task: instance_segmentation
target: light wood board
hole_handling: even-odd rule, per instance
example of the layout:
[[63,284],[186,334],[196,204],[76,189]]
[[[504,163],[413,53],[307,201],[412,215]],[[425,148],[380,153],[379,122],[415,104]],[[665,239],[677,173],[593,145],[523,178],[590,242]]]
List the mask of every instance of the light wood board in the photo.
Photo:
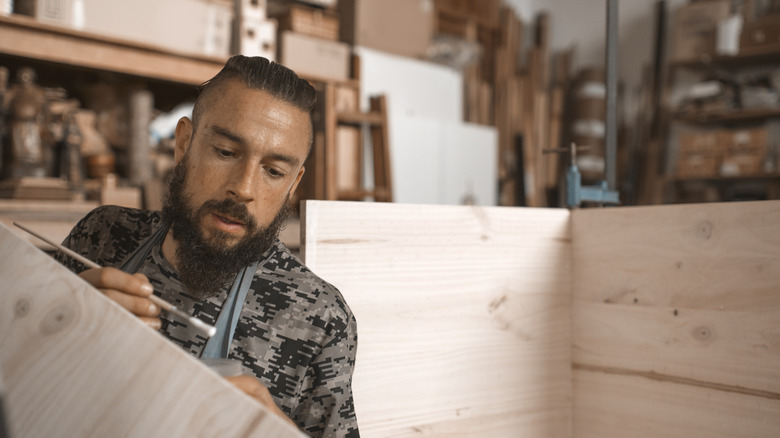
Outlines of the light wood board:
[[570,436],[571,410],[570,307],[570,249],[569,212],[565,210],[308,201],[303,206],[303,256],[312,270],[340,289],[357,318],[359,342],[353,390],[362,437],[445,436],[469,437]]
[[780,401],[743,394],[737,394],[714,389],[649,379],[644,377],[574,370],[574,411],[575,437],[583,438],[639,437],[646,438],[687,438],[696,437],[719,438],[776,438],[780,429]]
[[0,370],[5,388],[4,404],[12,436],[17,437],[186,437],[303,436],[185,352],[145,325],[45,254],[0,224]]
[[[694,397],[701,401],[717,399],[725,411],[742,399],[752,403],[752,410],[734,408],[724,417],[716,410],[682,404],[677,408],[684,418],[688,410],[691,420],[684,429],[698,436],[776,436],[780,435],[778,402],[780,398],[780,249],[780,201],[764,202],[663,206],[574,211],[572,216],[573,250],[573,360],[575,368],[615,376],[631,376],[632,383],[618,392],[609,377],[588,378],[588,385],[574,385],[575,436],[587,429],[585,436],[638,436],[612,429],[608,417],[620,414],[614,408],[644,410],[647,422],[655,421],[653,429],[641,436],[681,436],[676,424],[661,417],[682,397]],[[746,424],[754,425],[743,433],[729,434],[725,431]],[[728,423],[718,434],[707,434],[713,424]],[[591,419],[581,412],[599,412],[603,418]],[[649,397],[646,391],[660,391],[658,397]]]

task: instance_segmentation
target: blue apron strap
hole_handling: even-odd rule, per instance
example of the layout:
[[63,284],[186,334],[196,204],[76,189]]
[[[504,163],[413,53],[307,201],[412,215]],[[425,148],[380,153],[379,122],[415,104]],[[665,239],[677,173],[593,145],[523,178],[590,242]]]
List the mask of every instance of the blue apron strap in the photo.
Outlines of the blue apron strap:
[[[260,262],[258,261],[243,269],[237,276],[225,301],[215,324],[217,331],[207,342],[201,355],[204,358],[227,358],[239,317],[255,273]],[[131,254],[120,269],[131,274],[136,272],[155,246],[161,244],[165,237],[169,228],[169,223],[164,219],[158,229]]]
[[200,358],[227,358],[228,356],[237,323],[244,303],[259,263],[259,260],[243,269],[236,278],[218,316],[215,326],[217,330],[216,334],[208,339]]

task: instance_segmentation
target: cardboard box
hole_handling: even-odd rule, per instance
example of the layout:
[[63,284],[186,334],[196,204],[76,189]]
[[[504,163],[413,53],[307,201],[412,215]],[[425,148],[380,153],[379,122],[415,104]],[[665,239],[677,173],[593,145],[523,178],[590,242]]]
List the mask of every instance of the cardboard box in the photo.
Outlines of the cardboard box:
[[240,21],[249,20],[256,22],[264,20],[268,17],[267,12],[267,0],[234,0],[234,13],[236,20]]
[[448,14],[452,14],[472,18],[477,20],[482,24],[494,27],[500,27],[500,20],[501,0],[435,0],[435,6],[436,10]]
[[720,132],[719,140],[721,143],[721,149],[727,154],[757,153],[762,154],[766,152],[768,141],[768,129],[765,127],[757,127],[757,128],[734,130],[724,130]]
[[341,32],[341,41],[354,45],[414,58],[427,59],[427,51],[432,38],[434,13],[432,0],[342,0],[339,4]]
[[[233,12],[233,3],[229,0],[169,0],[162,2],[155,0],[136,0],[131,2],[123,0],[84,0],[84,31],[107,35],[156,46],[179,52],[226,58],[230,54]],[[186,11],[186,19],[173,19],[182,16],[182,11]],[[60,0],[37,0],[41,2],[58,1]]]
[[673,26],[671,34],[672,49],[670,56],[670,61],[700,61],[703,56],[710,56],[716,53],[717,34],[718,24],[730,16],[730,0],[711,0],[691,3],[678,7],[674,13]]
[[279,59],[282,64],[290,68],[301,76],[335,80],[345,80],[350,78],[350,60],[351,48],[345,43],[317,38],[288,31],[280,32],[279,49]]
[[277,45],[276,37],[277,35],[277,24],[275,20],[271,19],[267,19],[256,20],[246,19],[239,22],[234,22],[233,53],[240,54],[247,56],[259,56],[264,57],[272,61],[276,61]]
[[723,159],[720,165],[720,174],[724,176],[753,175],[763,173],[763,167],[768,148],[768,130],[765,126],[757,128],[736,130],[727,130],[721,131],[719,138],[724,155]]
[[336,12],[313,7],[291,4],[284,13],[277,16],[280,31],[290,31],[325,39],[339,41],[339,18]]
[[750,54],[748,53],[776,51],[780,50],[780,15],[771,15],[758,20],[752,23],[744,25],[742,31],[740,38],[740,53]]
[[681,154],[678,160],[677,171],[677,176],[684,178],[707,177],[717,176],[719,168],[720,160],[718,156],[706,154],[689,153],[685,154]]
[[678,138],[678,150],[680,154],[721,155],[724,145],[723,132],[719,130],[712,130],[708,131],[684,131],[679,133]]
[[723,155],[723,131],[719,130],[711,130],[709,131],[684,131],[679,133],[678,138],[678,150],[677,175],[684,178],[705,177],[712,177],[717,175]]
[[81,28],[84,24],[84,4],[70,0],[17,0],[13,5],[14,12],[18,14],[30,16],[36,18],[38,21],[76,28]]

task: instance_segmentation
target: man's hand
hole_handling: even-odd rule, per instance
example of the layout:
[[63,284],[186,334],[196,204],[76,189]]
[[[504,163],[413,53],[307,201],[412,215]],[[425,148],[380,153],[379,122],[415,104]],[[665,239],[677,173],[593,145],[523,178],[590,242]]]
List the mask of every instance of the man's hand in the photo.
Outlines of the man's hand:
[[88,269],[78,275],[108,297],[138,317],[150,327],[157,330],[162,326],[159,318],[160,308],[148,298],[153,292],[153,288],[145,275],[139,273],[131,275],[115,268]]
[[246,375],[240,375],[238,376],[231,376],[225,377],[229,382],[248,395],[253,398],[265,407],[285,420],[297,429],[297,425],[280,410],[274,402],[272,397],[268,390],[259,380],[252,376]]

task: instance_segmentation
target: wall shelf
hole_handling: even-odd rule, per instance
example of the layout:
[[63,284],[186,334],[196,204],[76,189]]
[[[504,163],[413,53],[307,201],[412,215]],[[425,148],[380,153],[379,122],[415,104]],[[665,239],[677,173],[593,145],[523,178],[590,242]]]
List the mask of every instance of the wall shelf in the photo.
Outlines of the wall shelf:
[[780,117],[780,108],[751,108],[747,109],[740,109],[716,111],[688,112],[678,112],[673,115],[674,119],[678,121],[696,124],[727,123],[758,122],[773,118]]
[[773,50],[762,50],[743,53],[736,55],[722,55],[716,56],[704,55],[701,60],[677,61],[670,64],[671,68],[699,69],[703,70],[717,68],[723,68],[730,69],[756,67],[764,66],[770,64],[780,63],[780,47]]
[[64,27],[40,22],[30,17],[15,15],[0,17],[0,53],[10,55],[117,73],[133,75],[141,77],[191,85],[197,85],[216,74],[224,64],[224,59],[174,52],[163,48],[97,34],[78,31]]

